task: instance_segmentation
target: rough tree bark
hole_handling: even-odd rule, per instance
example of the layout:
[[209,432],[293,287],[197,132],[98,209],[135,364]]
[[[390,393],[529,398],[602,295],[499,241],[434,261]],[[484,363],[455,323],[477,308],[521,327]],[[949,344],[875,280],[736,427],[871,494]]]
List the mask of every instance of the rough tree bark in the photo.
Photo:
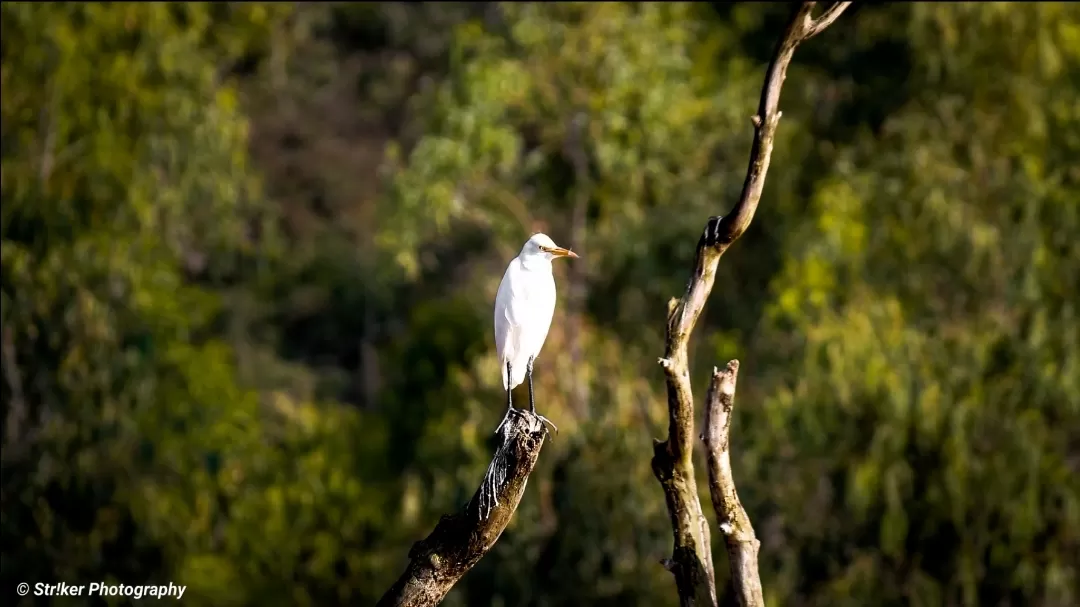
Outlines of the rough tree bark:
[[471,500],[458,514],[443,517],[429,536],[415,544],[409,552],[410,562],[403,574],[378,602],[378,607],[429,607],[438,605],[449,591],[494,545],[516,511],[547,434],[547,426],[527,410],[516,410],[501,428],[501,441],[483,481]]
[[[700,504],[693,462],[694,411],[687,348],[690,336],[712,288],[720,256],[749,228],[759,202],[770,162],[774,137],[781,113],[778,109],[781,88],[796,46],[827,28],[852,3],[834,2],[815,20],[811,15],[816,2],[803,2],[796,7],[775,50],[764,81],[757,114],[752,117],[755,133],[742,194],[729,215],[710,217],[698,242],[692,274],[682,299],[670,301],[667,323],[665,354],[659,361],[665,372],[669,412],[669,437],[655,443],[652,468],[664,491],[673,529],[674,545],[672,557],[663,563],[674,574],[681,605],[717,605],[717,598],[709,529]],[[715,474],[710,463],[710,486],[713,499],[723,498],[716,506],[727,541],[735,586],[742,607],[758,607],[763,605],[757,562],[757,541],[749,519],[737,500],[727,452],[730,409],[722,415],[718,412],[713,419],[724,418],[723,426],[709,436],[715,441],[706,448],[718,458]],[[730,373],[732,393],[738,362],[733,360],[722,374],[714,374],[713,384],[724,386],[723,374]]]
[[719,527],[724,536],[729,558],[734,590],[741,606],[764,606],[762,587],[758,572],[758,554],[760,542],[755,535],[749,518],[742,506],[737,494],[731,467],[729,448],[730,443],[729,436],[739,362],[732,359],[722,371],[714,369],[712,379],[706,398],[704,429],[702,438],[705,443],[710,492]]

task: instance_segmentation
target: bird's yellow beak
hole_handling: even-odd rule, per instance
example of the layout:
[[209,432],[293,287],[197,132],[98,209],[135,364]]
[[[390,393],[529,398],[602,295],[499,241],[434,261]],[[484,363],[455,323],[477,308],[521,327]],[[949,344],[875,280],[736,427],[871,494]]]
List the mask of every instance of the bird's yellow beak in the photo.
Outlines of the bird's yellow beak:
[[561,257],[580,258],[577,254],[567,249],[560,247],[548,248],[550,247],[543,247],[543,250],[552,254],[557,257]]

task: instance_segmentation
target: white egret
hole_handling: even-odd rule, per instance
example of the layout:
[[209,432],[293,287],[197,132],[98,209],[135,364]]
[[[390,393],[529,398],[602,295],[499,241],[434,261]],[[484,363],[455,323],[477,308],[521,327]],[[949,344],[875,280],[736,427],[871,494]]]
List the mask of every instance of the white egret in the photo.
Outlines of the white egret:
[[507,395],[507,410],[499,429],[513,411],[511,390],[528,378],[530,412],[545,422],[552,423],[536,413],[532,374],[534,361],[539,354],[548,334],[556,303],[556,289],[552,271],[552,260],[559,257],[579,257],[571,251],[558,246],[546,234],[536,233],[525,243],[517,257],[511,261],[505,272],[496,297],[494,315],[495,340],[501,369],[503,385]]

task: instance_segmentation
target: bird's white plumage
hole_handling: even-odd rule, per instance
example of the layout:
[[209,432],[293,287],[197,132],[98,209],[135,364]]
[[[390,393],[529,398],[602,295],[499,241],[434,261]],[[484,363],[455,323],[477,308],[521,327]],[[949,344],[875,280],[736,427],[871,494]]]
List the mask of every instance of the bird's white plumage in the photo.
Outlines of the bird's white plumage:
[[[556,291],[551,262],[556,255],[543,249],[558,249],[557,245],[545,234],[535,234],[526,242],[518,256],[510,262],[505,272],[496,297],[494,316],[495,339],[504,389],[513,389],[525,380],[529,359],[538,357],[549,331],[556,303]],[[507,361],[511,365],[512,377],[507,377]]]

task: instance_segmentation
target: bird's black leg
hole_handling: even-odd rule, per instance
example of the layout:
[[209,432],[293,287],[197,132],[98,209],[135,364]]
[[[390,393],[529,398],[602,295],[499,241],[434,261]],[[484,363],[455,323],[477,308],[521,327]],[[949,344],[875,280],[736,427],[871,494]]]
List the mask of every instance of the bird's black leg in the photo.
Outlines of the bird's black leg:
[[512,365],[508,360],[506,364],[507,376],[507,402],[508,410],[512,408],[512,388],[509,387],[511,381],[512,375]]
[[507,388],[506,392],[507,398],[507,409],[504,417],[497,428],[494,434],[498,434],[502,427],[506,422],[513,411],[512,398],[512,388],[510,386],[512,375],[512,368],[511,364],[508,360],[506,363],[507,381]]
[[527,364],[527,374],[529,397],[530,411],[534,414],[536,414],[533,379],[533,358],[530,357]]
[[533,366],[534,358],[532,357],[528,359],[527,368],[527,375],[529,392],[530,408],[530,412],[544,423],[548,424],[557,434],[558,430],[557,427],[549,420],[536,412],[533,379]]

